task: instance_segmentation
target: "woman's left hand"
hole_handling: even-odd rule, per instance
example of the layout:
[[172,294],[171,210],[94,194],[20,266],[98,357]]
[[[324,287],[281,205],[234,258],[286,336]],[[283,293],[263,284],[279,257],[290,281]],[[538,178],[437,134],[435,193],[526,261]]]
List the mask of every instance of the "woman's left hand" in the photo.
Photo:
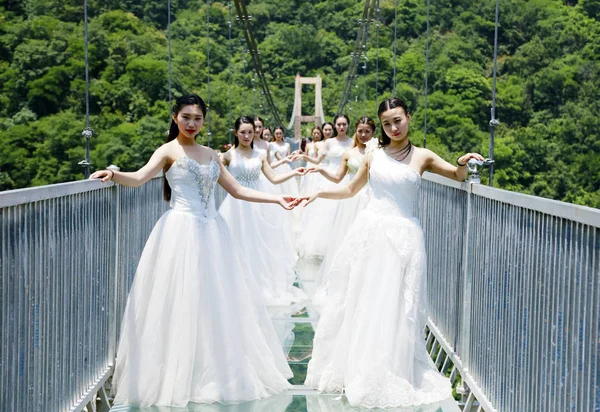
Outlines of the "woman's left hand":
[[308,169],[307,169],[304,167],[301,167],[294,169],[294,171],[296,174],[297,175],[302,176],[308,173]]
[[457,159],[457,163],[462,167],[466,166],[469,160],[473,159],[477,160],[484,161],[484,157],[481,154],[477,153],[467,153]]
[[278,204],[282,207],[287,210],[291,210],[298,205],[297,204],[297,198],[287,195],[283,195],[278,198]]

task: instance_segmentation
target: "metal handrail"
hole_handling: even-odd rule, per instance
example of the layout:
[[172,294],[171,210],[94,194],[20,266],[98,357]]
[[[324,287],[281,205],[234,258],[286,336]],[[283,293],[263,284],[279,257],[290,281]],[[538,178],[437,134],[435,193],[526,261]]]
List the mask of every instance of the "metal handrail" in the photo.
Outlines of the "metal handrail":
[[[426,173],[423,177],[420,205],[417,209],[425,234],[428,259],[429,330],[446,352],[463,379],[471,404],[477,397],[483,410],[521,411],[526,410],[594,410],[598,405],[599,370],[598,351],[600,315],[600,210],[467,183],[460,183]],[[168,206],[161,198],[161,179],[155,179],[141,188],[128,188],[89,180],[0,193],[0,371],[0,411],[50,410],[82,410],[110,376],[119,332],[119,324],[139,256],[153,224]]]

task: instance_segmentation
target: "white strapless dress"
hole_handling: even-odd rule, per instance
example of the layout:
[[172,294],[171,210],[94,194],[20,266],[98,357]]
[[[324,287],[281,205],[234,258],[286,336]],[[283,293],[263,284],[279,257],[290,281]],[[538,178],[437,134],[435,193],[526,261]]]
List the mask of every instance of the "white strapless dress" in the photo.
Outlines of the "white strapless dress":
[[215,159],[203,166],[187,156],[181,156],[165,174],[172,189],[171,208],[157,222],[142,253],[123,317],[113,385],[116,390],[115,404],[184,406],[190,402],[203,403],[236,403],[264,398],[291,387],[287,381],[292,375],[260,293],[240,247],[230,233],[228,226],[214,208],[214,190],[219,174],[219,164]]
[[374,151],[370,171],[371,198],[367,207],[360,212],[333,260],[328,274],[329,286],[327,297],[315,336],[312,358],[308,366],[306,385],[327,392],[344,392],[350,405],[371,408],[400,407],[431,404],[451,397],[451,386],[449,380],[438,373],[426,351],[423,333],[427,315],[426,288],[426,257],[422,230],[413,212],[420,188],[421,176],[408,166],[389,157],[382,149]]

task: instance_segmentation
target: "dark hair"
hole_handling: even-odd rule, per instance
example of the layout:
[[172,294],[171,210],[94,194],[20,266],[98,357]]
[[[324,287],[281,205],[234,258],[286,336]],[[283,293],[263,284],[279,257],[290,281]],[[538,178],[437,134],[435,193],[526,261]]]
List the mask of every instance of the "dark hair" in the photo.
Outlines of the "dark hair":
[[[186,94],[177,98],[171,112],[175,116],[186,106],[193,105],[197,105],[201,110],[204,118],[207,110],[206,105],[202,98],[196,94]],[[168,135],[165,140],[166,143],[176,139],[179,134],[179,129],[177,124],[172,117]],[[163,196],[166,202],[171,200],[171,189],[166,178],[166,170],[163,170]]]
[[263,119],[259,116],[254,116],[253,119],[253,124],[256,121],[260,121],[263,125],[264,128],[264,123],[265,123]]
[[374,120],[367,116],[363,116],[359,118],[355,124],[355,131],[353,139],[353,147],[359,146],[358,145],[358,135],[356,132],[359,126],[359,125],[364,124],[369,126],[373,132],[374,133],[376,129],[376,126]]
[[[324,122],[321,128],[322,132],[323,130],[326,125],[330,125],[332,129],[333,133],[332,137],[335,136],[336,131],[335,128],[334,124],[331,122]],[[322,135],[323,139],[325,139],[324,132]]]
[[335,124],[339,118],[344,118],[347,120],[348,126],[350,123],[349,117],[345,114],[339,114],[334,117],[333,126],[334,126],[333,129],[334,132],[332,137],[337,137],[338,134],[337,129],[335,126]]
[[323,136],[323,132],[320,126],[316,125],[311,130],[311,139],[312,137],[312,132],[314,132],[314,130],[318,130],[320,134],[320,139],[323,140],[324,134]]
[[[241,116],[236,119],[236,120],[234,124],[234,130],[237,132],[240,128],[242,124],[249,124],[253,126],[254,128],[254,120],[252,117],[248,116]],[[239,145],[239,140],[236,134],[234,133],[234,146],[236,149]],[[253,141],[252,139],[250,147],[253,148]]]
[[282,141],[284,137],[284,131],[283,127],[279,126],[278,126],[273,129],[273,137],[275,137],[275,133],[277,130],[281,130],[282,134]]
[[273,136],[273,132],[271,128],[272,127],[267,126],[263,126],[263,131],[261,133],[260,138],[263,139],[264,135],[264,131],[268,130],[270,133],[272,138]]
[[[402,99],[394,97],[390,97],[383,101],[379,106],[378,111],[378,116],[380,120],[382,114],[386,111],[399,107],[403,109],[406,115],[410,115],[410,112],[406,103]],[[389,136],[384,132],[383,125],[381,125],[381,135],[379,138],[379,147],[384,147],[390,144],[391,140]]]

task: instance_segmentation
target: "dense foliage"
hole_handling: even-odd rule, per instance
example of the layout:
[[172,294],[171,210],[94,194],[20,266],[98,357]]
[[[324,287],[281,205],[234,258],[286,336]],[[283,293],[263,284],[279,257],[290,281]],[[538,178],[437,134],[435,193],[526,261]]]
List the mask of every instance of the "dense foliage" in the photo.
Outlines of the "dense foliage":
[[[496,134],[495,148],[496,170],[494,186],[600,208],[600,102],[600,0],[501,0],[499,42],[497,114],[502,123]],[[85,92],[83,9],[81,0],[6,0],[0,11],[0,190],[81,179],[84,171],[76,164],[84,158]],[[163,140],[168,121],[167,28],[166,0],[89,0],[90,120],[94,133],[91,156],[94,170],[113,163],[128,171],[140,167]],[[488,153],[495,1],[441,0],[432,2],[427,146],[452,162],[464,151]],[[294,74],[323,76],[325,115],[334,116],[341,94],[364,3],[356,0],[268,0],[249,2],[249,9],[271,90],[280,112],[287,122],[292,111]],[[210,41],[207,37],[205,0],[172,0],[173,95],[192,90],[207,98],[207,56],[210,60],[210,120],[211,146],[218,147],[227,142],[232,118],[245,113],[260,114],[271,119],[250,67],[250,57],[244,53],[244,39],[232,7],[232,43],[228,41],[229,2],[210,2]],[[413,112],[411,139],[418,144],[423,143],[426,1],[399,0],[397,27],[397,94],[409,101]],[[381,0],[380,27],[370,26],[365,77],[361,66],[348,110],[352,119],[364,114],[376,116],[376,86],[379,99],[393,93],[394,0]],[[314,92],[306,87],[303,113],[310,113]]]

